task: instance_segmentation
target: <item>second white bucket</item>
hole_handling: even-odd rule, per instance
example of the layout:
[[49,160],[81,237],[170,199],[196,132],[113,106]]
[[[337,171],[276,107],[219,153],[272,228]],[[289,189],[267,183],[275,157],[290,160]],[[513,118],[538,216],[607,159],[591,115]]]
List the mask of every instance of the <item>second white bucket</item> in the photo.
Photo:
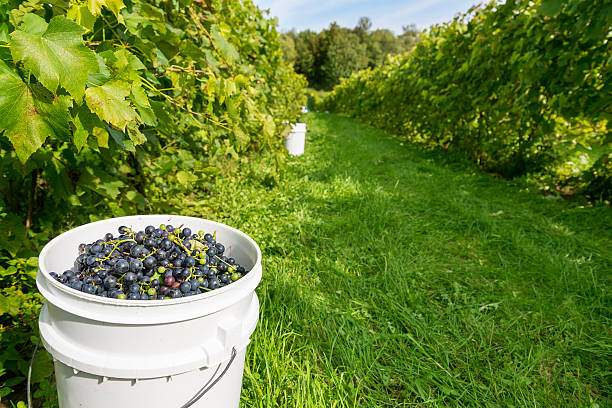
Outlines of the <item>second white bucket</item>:
[[[226,225],[198,218],[163,215],[148,215],[116,218],[84,225],[58,236],[44,247],[40,254],[37,286],[47,301],[41,312],[39,323],[42,342],[54,359],[60,408],[132,408],[136,407],[159,408],[235,408],[239,405],[246,349],[258,321],[259,303],[255,290],[262,277],[260,249],[252,239],[243,233]],[[234,283],[206,294],[169,300],[121,300],[88,295],[61,284],[48,275],[52,271],[60,272],[68,268],[76,257],[80,242],[90,242],[124,225],[141,230],[147,226],[161,224],[187,225],[194,230],[216,231],[217,239],[225,244],[230,254],[250,272]]]
[[304,152],[305,145],[306,127],[306,123],[297,123],[292,125],[291,126],[291,131],[285,140],[285,146],[288,151],[290,155],[297,156],[302,155]]

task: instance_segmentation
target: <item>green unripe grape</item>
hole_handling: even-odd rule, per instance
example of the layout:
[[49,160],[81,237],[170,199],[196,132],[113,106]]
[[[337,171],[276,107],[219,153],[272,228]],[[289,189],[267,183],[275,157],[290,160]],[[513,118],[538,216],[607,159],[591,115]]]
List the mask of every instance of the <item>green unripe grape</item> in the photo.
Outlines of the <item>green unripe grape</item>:
[[198,234],[201,238],[202,237],[205,235],[205,232],[201,230],[198,232]]
[[121,294],[116,298],[121,299],[125,299],[128,297],[124,294]]
[[150,288],[147,290],[147,294],[150,296],[154,296],[156,294],[156,290],[154,288]]
[[166,270],[166,268],[162,266],[158,267],[158,272],[159,274],[163,274]]
[[166,229],[166,225],[165,224],[161,224],[160,227],[161,230],[165,230]]
[[240,273],[236,272],[235,272],[231,274],[231,279],[232,281],[236,281],[240,279],[243,276]]

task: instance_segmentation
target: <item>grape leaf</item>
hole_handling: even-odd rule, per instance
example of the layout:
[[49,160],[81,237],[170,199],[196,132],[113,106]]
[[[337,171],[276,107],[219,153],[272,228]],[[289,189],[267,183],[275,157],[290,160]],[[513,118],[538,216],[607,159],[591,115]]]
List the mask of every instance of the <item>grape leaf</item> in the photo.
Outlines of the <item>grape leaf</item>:
[[127,126],[126,131],[127,135],[134,145],[134,146],[146,143],[147,139],[145,135],[139,130],[138,126],[134,121]]
[[148,98],[145,91],[140,84],[136,84],[132,86],[130,98],[136,107],[139,114],[143,122],[148,125],[153,126],[157,125],[157,121],[154,113],[152,109]]
[[108,132],[105,130],[104,125],[97,116],[90,112],[86,105],[81,105],[74,111],[75,115],[73,121],[75,125],[76,129],[73,136],[73,140],[75,145],[79,151],[86,145],[89,135],[94,135],[98,142],[98,146],[101,147],[108,148]]
[[103,120],[123,130],[127,124],[136,119],[137,115],[126,100],[126,98],[130,93],[130,85],[126,82],[118,80],[111,80],[103,85],[94,87],[89,87],[85,93],[85,100],[90,110],[98,115]]
[[105,6],[113,12],[117,18],[120,23],[124,23],[123,18],[120,13],[121,9],[126,7],[122,0],[87,0],[87,6],[90,12],[95,16],[100,15],[102,7]]
[[85,28],[92,33],[96,19],[89,9],[86,5],[80,5],[74,4],[67,11],[66,16],[76,22],[80,25]]
[[215,48],[219,50],[228,63],[232,63],[234,61],[238,59],[239,55],[234,46],[230,43],[220,34],[218,26],[214,25],[211,30],[211,35]]
[[268,138],[273,138],[275,134],[275,129],[276,127],[274,122],[271,116],[269,115],[264,115],[263,120],[263,135]]
[[41,17],[35,14],[28,13],[24,15],[23,19],[23,23],[20,28],[26,32],[30,34],[37,35],[42,35],[46,30],[48,25],[45,20]]
[[561,0],[543,0],[540,7],[540,12],[545,15],[550,17],[554,16],[560,12],[563,6],[563,1]]
[[[26,68],[30,70],[45,87],[54,93],[61,84],[75,99],[80,100],[84,94],[87,77],[90,72],[97,72],[99,68],[95,53],[83,44],[82,36],[84,29],[73,21],[61,16],[56,16],[50,22],[43,34],[38,34],[42,23],[30,24],[25,20],[24,28],[36,27],[36,31],[32,32],[17,30],[11,33],[10,50],[15,61],[23,61]],[[36,20],[27,14],[24,19]]]
[[182,185],[185,186],[198,180],[198,177],[192,173],[187,172],[187,171],[182,170],[178,172],[177,172],[175,176],[177,181]]
[[69,117],[68,112],[69,102],[66,96],[58,98],[54,98],[38,86],[27,86],[16,73],[0,60],[0,130],[6,130],[5,135],[11,142],[19,159],[24,163],[37,150],[42,146],[48,136],[63,137],[67,136]]

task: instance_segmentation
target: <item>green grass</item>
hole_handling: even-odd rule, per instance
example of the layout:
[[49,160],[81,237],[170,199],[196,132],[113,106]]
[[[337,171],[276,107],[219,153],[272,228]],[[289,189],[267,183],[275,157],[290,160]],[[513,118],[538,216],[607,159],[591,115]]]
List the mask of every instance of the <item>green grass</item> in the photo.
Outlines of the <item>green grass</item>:
[[611,329],[612,213],[608,207],[586,208],[534,192],[523,184],[504,181],[435,153],[420,153],[381,132],[335,115],[309,114],[306,155],[292,159],[278,186],[268,185],[253,163],[241,182],[227,184],[208,204],[218,214],[213,217],[250,233],[264,250],[264,277],[258,292],[261,302],[260,321],[248,350],[242,397],[243,407],[427,407],[440,406],[533,407],[610,406],[612,333]]

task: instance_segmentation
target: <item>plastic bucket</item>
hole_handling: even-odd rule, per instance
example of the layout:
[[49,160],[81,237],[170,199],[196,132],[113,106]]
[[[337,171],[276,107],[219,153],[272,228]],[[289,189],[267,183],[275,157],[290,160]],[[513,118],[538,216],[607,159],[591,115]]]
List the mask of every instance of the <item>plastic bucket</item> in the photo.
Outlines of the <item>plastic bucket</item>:
[[302,155],[304,152],[305,143],[306,127],[306,123],[296,123],[298,124],[291,125],[292,129],[290,133],[285,140],[285,146],[288,151],[290,155],[297,156]]
[[[247,235],[226,225],[198,218],[163,215],[144,215],[116,218],[87,224],[71,230],[50,241],[40,253],[37,286],[47,301],[40,314],[39,325],[43,344],[53,357],[60,407],[114,408],[129,407],[166,408],[179,407],[238,407],[239,403],[246,348],[258,321],[259,303],[255,290],[262,277],[261,252],[257,244]],[[48,274],[52,271],[61,272],[71,266],[78,253],[78,244],[91,242],[123,225],[142,230],[148,225],[162,224],[189,225],[193,230],[216,231],[217,240],[225,244],[230,256],[251,271],[235,283],[202,295],[166,300],[122,300],[89,295],[60,284]],[[194,398],[207,388],[211,390],[194,403]]]

